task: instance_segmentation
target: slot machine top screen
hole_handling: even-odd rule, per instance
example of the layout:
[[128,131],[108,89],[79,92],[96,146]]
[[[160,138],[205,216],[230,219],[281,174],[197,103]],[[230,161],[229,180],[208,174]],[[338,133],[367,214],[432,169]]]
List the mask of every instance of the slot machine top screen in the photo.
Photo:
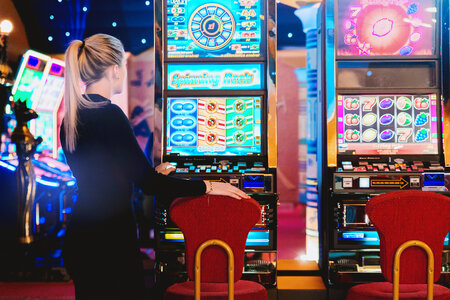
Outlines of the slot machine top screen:
[[356,155],[438,155],[437,106],[437,94],[417,95],[397,94],[395,95],[338,95],[338,153]]
[[183,157],[215,155],[213,156],[241,156],[262,154],[262,96],[243,96],[241,97],[168,97],[166,105],[167,111],[164,130],[165,134],[165,155],[175,154]]
[[262,0],[218,0],[211,2],[207,2],[200,0],[166,0],[166,51],[168,59],[205,58],[218,58],[222,57],[231,58],[262,58],[264,53],[262,34],[264,15],[264,5]]
[[28,50],[24,55],[16,80],[12,90],[14,101],[23,100],[27,100],[27,106],[31,108],[31,103],[36,100],[42,86],[42,81],[47,64],[50,58],[34,51]]
[[337,56],[429,56],[436,55],[436,48],[437,8],[435,0],[342,0],[338,1],[337,37]]

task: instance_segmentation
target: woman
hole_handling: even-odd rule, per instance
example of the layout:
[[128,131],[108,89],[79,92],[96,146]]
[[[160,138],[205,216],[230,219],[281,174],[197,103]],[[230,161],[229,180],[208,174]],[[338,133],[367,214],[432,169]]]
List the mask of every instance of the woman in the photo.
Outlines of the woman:
[[[64,260],[69,273],[74,280],[76,299],[126,299],[135,300],[144,298],[144,280],[142,263],[140,259],[135,223],[132,210],[131,199],[132,183],[148,194],[169,198],[207,194],[226,195],[237,198],[248,198],[246,194],[229,184],[206,181],[190,181],[164,175],[174,170],[167,162],[153,169],[138,145],[128,120],[119,107],[111,103],[110,97],[121,92],[126,74],[126,61],[122,44],[117,38],[103,34],[97,34],[82,41],[74,40],[65,52],[66,73],[65,78],[65,115],[61,132],[61,139],[66,158],[78,183],[78,199],[66,235],[64,246]],[[80,81],[86,85],[85,95],[81,94]]]

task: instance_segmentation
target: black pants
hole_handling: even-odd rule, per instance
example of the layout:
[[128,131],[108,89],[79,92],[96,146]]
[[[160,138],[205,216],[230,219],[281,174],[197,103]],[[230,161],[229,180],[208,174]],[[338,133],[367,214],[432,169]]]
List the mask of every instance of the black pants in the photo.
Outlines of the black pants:
[[145,299],[145,287],[143,266],[139,251],[136,245],[132,245],[125,243],[106,243],[100,248],[97,243],[91,245],[85,240],[71,240],[69,246],[65,242],[63,255],[65,265],[75,285],[75,300],[140,300]]

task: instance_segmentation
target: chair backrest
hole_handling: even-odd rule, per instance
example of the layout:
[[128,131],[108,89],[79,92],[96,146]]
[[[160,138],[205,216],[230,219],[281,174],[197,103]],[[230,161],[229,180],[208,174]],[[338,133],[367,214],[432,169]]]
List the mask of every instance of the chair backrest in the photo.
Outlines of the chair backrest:
[[[380,237],[380,263],[383,274],[387,281],[392,281],[394,254],[398,247],[403,243],[409,240],[419,240],[426,243],[432,249],[435,261],[434,270],[435,274],[434,281],[438,281],[440,274],[443,245],[445,236],[450,230],[450,198],[436,193],[419,191],[398,191],[384,194],[374,197],[367,203],[366,212],[370,220],[374,225]],[[426,283],[427,267],[427,257],[425,252],[417,247],[410,247],[403,252],[400,262],[400,283]]]
[[[241,278],[244,262],[244,255],[246,239],[251,228],[257,223],[260,218],[260,206],[254,199],[238,200],[227,196],[205,195],[198,197],[180,198],[175,200],[170,207],[170,217],[182,231],[185,239],[186,257],[186,265],[188,274],[190,279],[194,281],[194,263],[195,253],[197,249],[204,241],[212,239],[218,239],[224,241],[232,248],[235,260],[235,267],[234,278],[236,282]],[[204,250],[202,255],[201,270],[201,282],[227,282],[227,256],[223,249],[217,246],[211,246]]]

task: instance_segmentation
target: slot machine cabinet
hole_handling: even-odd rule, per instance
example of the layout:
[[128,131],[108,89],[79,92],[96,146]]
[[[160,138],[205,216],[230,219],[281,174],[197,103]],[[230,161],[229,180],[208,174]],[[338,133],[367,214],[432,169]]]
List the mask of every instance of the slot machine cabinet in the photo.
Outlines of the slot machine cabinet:
[[[320,212],[319,228],[320,252],[319,264],[326,283],[331,287],[330,296],[336,290],[357,283],[383,280],[379,263],[379,238],[364,210],[368,200],[375,195],[398,190],[427,190],[447,194],[450,186],[445,169],[442,134],[442,113],[441,40],[441,12],[449,9],[440,1],[383,1],[346,0],[334,1],[323,1],[319,15],[319,101],[318,109],[322,121],[317,124],[320,133],[318,156]],[[446,237],[444,253],[448,253],[448,236]]]
[[[276,183],[276,3],[272,0],[224,0],[209,2],[194,0],[155,0],[155,101],[162,117],[162,124],[154,124],[162,131],[162,161],[171,163],[176,167],[175,176],[197,180],[211,180],[229,182],[245,191],[261,204],[262,218],[250,232],[247,241],[243,278],[254,280],[272,287],[276,284],[276,216],[277,202]],[[184,245],[182,233],[170,219],[167,206],[163,206],[164,201],[156,199],[156,227],[155,231],[157,278],[161,287],[186,278],[184,263]]]
[[[64,83],[64,62],[29,49],[24,53],[12,91],[14,101],[27,99],[27,105],[38,113],[39,117],[29,123],[30,130],[35,137],[42,136],[43,142],[39,146],[35,155],[32,160],[36,177],[36,195],[33,208],[33,234],[35,238],[34,247],[40,250],[35,253],[36,265],[45,268],[59,267],[63,265],[61,255],[62,238],[65,232],[65,225],[71,213],[76,197],[76,183],[68,167],[58,156],[57,150],[60,146],[58,130],[62,120],[62,114],[57,114],[62,102]],[[3,177],[14,178],[14,173],[18,164],[14,151],[3,156],[0,161],[0,172]],[[3,197],[4,205],[9,207],[16,197],[16,189],[8,187]],[[10,218],[6,216],[5,226],[9,226]],[[3,211],[7,212],[11,210],[9,208]]]

